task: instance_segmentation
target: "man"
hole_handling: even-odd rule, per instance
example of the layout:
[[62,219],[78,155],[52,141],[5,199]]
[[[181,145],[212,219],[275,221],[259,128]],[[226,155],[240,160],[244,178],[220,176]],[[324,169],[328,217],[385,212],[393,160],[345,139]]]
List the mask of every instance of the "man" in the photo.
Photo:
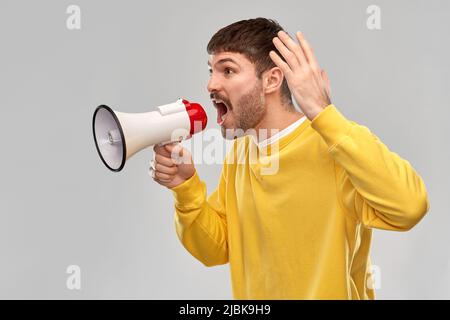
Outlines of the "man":
[[[318,65],[311,47],[300,32],[296,33],[297,43],[273,20],[259,18],[237,22],[221,29],[213,36],[208,45],[210,71],[211,75],[207,88],[218,112],[217,120],[226,138],[226,130],[268,130],[270,139],[262,141],[247,134],[235,139],[232,151],[226,157],[217,189],[208,198],[205,185],[200,179],[192,162],[178,163],[171,154],[190,158],[188,151],[176,145],[155,148],[154,180],[172,191],[175,198],[175,221],[177,234],[186,249],[206,266],[230,263],[233,293],[236,299],[373,299],[369,253],[373,228],[406,232],[418,223],[428,210],[429,206],[424,183],[408,162],[389,150],[382,142],[365,127],[346,119],[331,102],[328,77]],[[271,145],[277,143],[276,151],[249,161],[251,151],[260,148],[262,142]],[[264,165],[261,158],[276,157],[280,163],[276,174],[263,174]],[[292,94],[302,112],[296,111],[291,98]],[[278,134],[271,134],[271,129],[279,129]],[[237,161],[240,156],[245,162]]]

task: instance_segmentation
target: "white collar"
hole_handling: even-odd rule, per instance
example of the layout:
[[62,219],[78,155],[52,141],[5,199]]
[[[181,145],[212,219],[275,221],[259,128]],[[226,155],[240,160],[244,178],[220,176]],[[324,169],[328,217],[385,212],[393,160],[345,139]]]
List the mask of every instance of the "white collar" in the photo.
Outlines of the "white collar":
[[279,140],[283,137],[286,136],[292,132],[299,126],[303,123],[306,118],[307,117],[303,115],[302,117],[291,124],[287,127],[273,135],[267,139],[263,140],[260,142],[257,141],[256,137],[252,135],[253,140],[257,145],[259,148],[263,148],[270,144],[271,144]]

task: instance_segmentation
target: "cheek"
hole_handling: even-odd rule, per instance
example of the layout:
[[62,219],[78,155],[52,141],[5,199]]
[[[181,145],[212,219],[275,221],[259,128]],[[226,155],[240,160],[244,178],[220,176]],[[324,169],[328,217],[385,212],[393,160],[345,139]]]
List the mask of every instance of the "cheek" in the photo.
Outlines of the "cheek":
[[235,85],[229,89],[229,96],[228,96],[230,100],[233,104],[239,101],[242,96],[249,90],[249,86],[248,82],[243,82],[236,85]]
[[228,92],[228,98],[232,105],[234,112],[239,111],[239,107],[237,104],[240,100],[242,96],[249,92],[255,87],[257,83],[256,79],[253,75],[252,77],[245,75],[235,77],[237,78],[232,79],[235,81],[230,82],[226,89]]

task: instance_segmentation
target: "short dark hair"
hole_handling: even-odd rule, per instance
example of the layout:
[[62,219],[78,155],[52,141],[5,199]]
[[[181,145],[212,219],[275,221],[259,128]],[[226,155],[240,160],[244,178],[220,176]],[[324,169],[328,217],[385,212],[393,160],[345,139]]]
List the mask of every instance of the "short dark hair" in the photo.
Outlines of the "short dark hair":
[[[261,78],[263,72],[271,68],[276,66],[273,62],[269,55],[270,51],[272,50],[278,53],[280,57],[284,60],[274,45],[272,41],[279,31],[284,30],[275,20],[260,17],[254,19],[242,20],[234,23],[222,28],[213,35],[207,46],[207,50],[208,54],[215,54],[226,51],[231,52],[241,53],[254,64],[257,73],[257,77]],[[283,102],[293,106],[291,93],[286,80],[284,77],[281,88],[281,95]]]

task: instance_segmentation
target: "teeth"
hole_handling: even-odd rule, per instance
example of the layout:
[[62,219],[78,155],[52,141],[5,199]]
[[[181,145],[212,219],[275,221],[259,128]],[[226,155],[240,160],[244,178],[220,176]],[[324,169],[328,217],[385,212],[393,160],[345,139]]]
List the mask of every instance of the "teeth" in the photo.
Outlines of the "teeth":
[[223,122],[226,117],[227,113],[223,114],[221,117],[222,120]]
[[225,104],[222,100],[216,99],[212,99],[213,102],[218,103],[224,103]]

